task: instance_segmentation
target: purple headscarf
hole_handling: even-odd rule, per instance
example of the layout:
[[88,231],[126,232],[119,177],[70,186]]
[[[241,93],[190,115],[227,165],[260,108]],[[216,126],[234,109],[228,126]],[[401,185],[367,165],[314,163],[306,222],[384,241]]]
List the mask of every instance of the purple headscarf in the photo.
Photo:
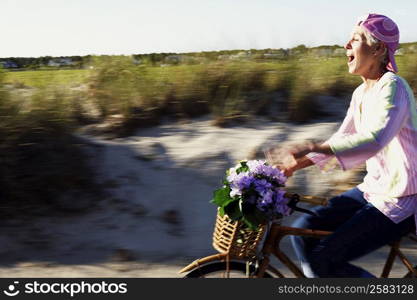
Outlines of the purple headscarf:
[[399,44],[399,38],[400,36],[398,27],[394,21],[387,17],[383,15],[375,14],[369,14],[359,19],[357,25],[361,26],[367,30],[372,36],[381,41],[386,45],[388,53],[388,63],[386,67],[389,70],[393,72],[398,72],[398,68],[395,62],[394,54]]

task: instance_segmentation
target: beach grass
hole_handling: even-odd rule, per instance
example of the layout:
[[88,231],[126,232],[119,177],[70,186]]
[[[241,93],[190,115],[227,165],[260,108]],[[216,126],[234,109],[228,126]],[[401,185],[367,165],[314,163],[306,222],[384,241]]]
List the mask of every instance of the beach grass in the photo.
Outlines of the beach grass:
[[[78,106],[78,119],[91,114],[92,109],[97,120],[101,121],[112,115],[122,115],[122,126],[139,127],[158,124],[164,118],[185,120],[209,113],[221,125],[227,120],[244,120],[256,115],[264,115],[271,116],[271,107],[278,106],[278,111],[272,112],[276,118],[299,122],[307,122],[320,115],[320,108],[315,100],[318,96],[325,95],[347,98],[361,82],[360,77],[347,74],[346,57],[316,57],[309,55],[290,59],[270,60],[249,59],[234,61],[214,61],[197,64],[181,64],[167,65],[135,64],[129,56],[114,56],[94,57],[89,69],[69,70],[50,70],[6,72],[3,81],[14,89],[34,88],[44,91],[58,89],[69,98],[74,100],[65,102],[73,108]],[[417,54],[409,54],[396,57],[402,74],[414,88],[417,84]],[[78,95],[74,95],[78,87]],[[29,102],[22,98],[22,102]]]
[[51,85],[62,85],[77,86],[83,83],[88,74],[88,70],[82,69],[77,69],[73,70],[35,70],[19,71],[7,72],[4,81],[7,84],[11,84],[17,87],[29,87],[40,88],[45,87]]
[[96,188],[93,169],[88,163],[88,159],[83,142],[72,134],[76,125],[74,111],[75,98],[64,89],[54,86],[43,87],[38,89],[24,98],[10,90],[10,86],[6,79],[8,74],[0,71],[0,141],[0,199],[2,199],[2,208],[0,215],[4,217],[9,217],[19,213],[35,213],[40,209],[62,207],[64,202],[66,209],[81,207],[76,203],[84,200],[69,199],[68,195],[77,195],[77,193],[91,193]]

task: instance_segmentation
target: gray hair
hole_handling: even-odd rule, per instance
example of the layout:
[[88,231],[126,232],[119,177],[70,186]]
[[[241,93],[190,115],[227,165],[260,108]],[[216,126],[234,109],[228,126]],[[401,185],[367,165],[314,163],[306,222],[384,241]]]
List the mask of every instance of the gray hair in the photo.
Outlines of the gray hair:
[[[371,35],[369,31],[365,29],[363,29],[363,33],[366,39],[367,44],[371,46],[378,44],[382,44],[384,43],[380,40]],[[381,64],[385,69],[389,61],[387,47],[385,47],[383,57],[381,61]]]

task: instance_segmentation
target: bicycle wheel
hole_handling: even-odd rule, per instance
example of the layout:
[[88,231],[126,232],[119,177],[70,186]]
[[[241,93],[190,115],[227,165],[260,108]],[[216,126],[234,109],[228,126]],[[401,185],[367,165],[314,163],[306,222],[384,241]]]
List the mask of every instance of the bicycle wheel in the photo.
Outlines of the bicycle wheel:
[[[416,274],[415,276],[410,270],[404,277],[405,278],[417,278]],[[417,271],[417,265],[415,265],[414,268],[415,271]]]
[[[205,264],[198,267],[194,269],[184,276],[184,278],[248,278],[252,277],[255,271],[255,266],[251,265],[247,266],[246,262],[242,262],[230,261],[229,266],[228,272],[226,262],[218,262]],[[265,278],[269,278],[273,277],[270,271],[266,270],[263,277]]]

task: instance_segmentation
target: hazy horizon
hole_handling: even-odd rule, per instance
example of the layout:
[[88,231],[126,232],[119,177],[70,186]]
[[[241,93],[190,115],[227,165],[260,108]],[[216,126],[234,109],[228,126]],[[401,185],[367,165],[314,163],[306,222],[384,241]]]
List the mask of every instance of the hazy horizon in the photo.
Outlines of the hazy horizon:
[[375,12],[387,15],[397,22],[401,33],[400,43],[417,42],[417,18],[413,17],[417,9],[417,1],[401,1],[402,7],[385,0],[372,0],[366,1],[352,0],[345,7],[339,2],[327,0],[308,1],[304,0],[283,1],[261,0],[255,3],[247,0],[236,1],[216,0],[201,2],[186,0],[171,1],[155,0],[151,2],[127,0],[112,1],[108,0],[40,0],[36,1],[24,0],[1,0],[0,8],[4,15],[0,20],[0,26],[4,28],[2,36],[4,42],[0,48],[0,57],[23,57],[93,55],[122,55],[160,53],[183,53],[207,51],[291,48],[301,44],[311,47],[326,45],[344,45],[357,18],[369,12]]

